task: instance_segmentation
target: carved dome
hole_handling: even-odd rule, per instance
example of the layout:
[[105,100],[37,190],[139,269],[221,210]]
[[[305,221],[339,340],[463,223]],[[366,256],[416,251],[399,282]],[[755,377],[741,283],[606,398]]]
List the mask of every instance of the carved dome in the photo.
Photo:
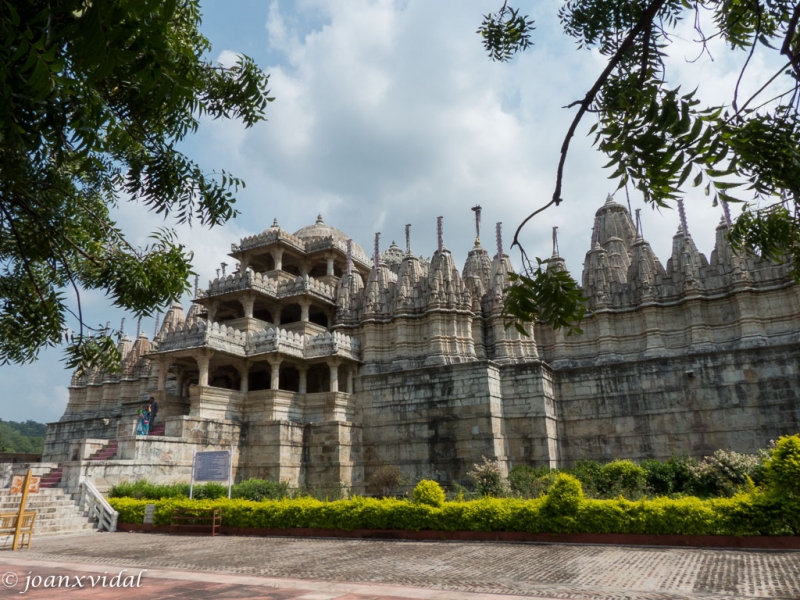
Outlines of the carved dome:
[[[294,236],[306,242],[328,238],[332,238],[333,243],[340,242],[341,248],[346,248],[347,242],[350,237],[340,230],[324,223],[321,213],[319,214],[315,224],[304,227],[294,233]],[[352,256],[366,262],[367,256],[362,247],[354,241],[352,243]]]
[[331,226],[324,223],[321,214],[319,214],[315,224],[304,227],[294,233],[294,236],[305,241],[320,238],[332,237],[335,240],[340,240],[345,243],[349,237],[343,232]]

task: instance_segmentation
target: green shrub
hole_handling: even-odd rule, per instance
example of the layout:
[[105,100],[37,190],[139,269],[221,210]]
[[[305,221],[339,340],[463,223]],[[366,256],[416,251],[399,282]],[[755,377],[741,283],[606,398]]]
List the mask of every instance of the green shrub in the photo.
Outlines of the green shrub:
[[580,504],[585,498],[580,480],[575,477],[565,473],[559,473],[556,477],[553,485],[544,500],[544,507],[548,512],[561,515],[570,515],[576,513]]
[[602,463],[592,460],[580,460],[571,468],[567,472],[579,480],[585,493],[589,497],[596,497],[600,495],[603,486],[602,477]]
[[490,460],[482,456],[483,463],[475,463],[472,471],[468,472],[467,476],[475,482],[476,491],[483,496],[502,497],[508,493],[508,489],[498,460]]
[[[325,502],[308,497],[255,502],[241,499],[192,500],[171,498],[153,501],[156,505],[154,519],[155,525],[168,525],[173,508],[198,509],[221,508],[223,526],[265,528],[388,529],[452,531],[489,531],[613,533],[703,535],[800,535],[800,498],[758,491],[738,494],[734,497],[704,500],[694,497],[673,499],[665,497],[636,501],[619,498],[607,500],[584,499],[578,479],[560,473],[549,495],[536,500],[484,498],[469,502],[446,502],[439,506],[405,500],[362,498]],[[108,501],[120,514],[119,523],[142,523],[145,507],[151,501],[126,498],[112,498]]]
[[542,494],[547,492],[553,484],[558,473],[558,470],[552,470],[548,467],[539,467],[535,468],[523,465],[520,465],[513,468],[509,474],[508,479],[511,491],[516,496],[524,498],[537,498]]
[[600,489],[597,489],[603,497],[609,498],[622,495],[629,499],[639,499],[644,495],[647,473],[644,468],[627,460],[619,460],[603,465],[600,471],[598,484]]
[[431,506],[438,507],[442,505],[446,500],[444,491],[436,481],[428,480],[421,480],[414,489],[413,494],[414,502],[420,504],[425,504]]
[[187,483],[163,484],[153,484],[143,479],[132,483],[124,482],[112,487],[108,495],[111,498],[121,498],[126,497],[131,498],[155,500],[165,498],[177,498],[184,497],[188,498],[190,485]]
[[784,436],[779,439],[764,467],[764,476],[769,487],[774,493],[791,498],[800,498],[800,433],[792,436]]
[[289,496],[289,487],[287,482],[276,482],[268,480],[252,478],[236,484],[232,488],[231,497],[255,501],[269,500],[285,498]]

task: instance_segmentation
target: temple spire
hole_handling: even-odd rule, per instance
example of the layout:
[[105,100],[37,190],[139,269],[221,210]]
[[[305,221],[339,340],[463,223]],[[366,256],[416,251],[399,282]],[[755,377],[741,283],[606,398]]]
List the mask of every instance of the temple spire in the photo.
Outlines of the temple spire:
[[481,212],[482,208],[479,204],[470,209],[475,212],[475,226],[476,230],[475,247],[480,246],[480,241],[481,219]]
[[443,216],[439,216],[437,219],[437,244],[438,252],[442,254],[443,248]]
[[124,335],[124,331],[125,317],[122,317],[120,325],[120,336],[122,336]]
[[160,317],[160,312],[157,312],[156,314],[154,331],[153,340],[154,338],[154,341],[158,334],[159,325]]
[[140,336],[141,330],[141,322],[142,318],[140,315],[137,321],[136,340]]
[[729,229],[732,227],[732,221],[730,213],[730,209],[727,201],[722,200],[722,204],[725,221]]
[[194,289],[194,296],[195,300],[198,296],[199,284],[199,274],[195,274]]
[[502,259],[503,255],[502,230],[502,222],[497,222],[496,227],[496,237],[497,255],[499,259]]
[[348,239],[347,242],[346,268],[346,272],[348,276],[352,274],[352,239]]
[[406,252],[406,253],[411,255],[410,238],[410,230],[411,224],[406,224],[405,227]]
[[373,260],[373,265],[374,269],[378,269],[379,265],[380,255],[379,250],[379,246],[380,232],[376,232],[375,235],[374,247]]
[[678,207],[681,226],[685,237],[690,237],[685,210],[684,206],[683,199],[678,199]]

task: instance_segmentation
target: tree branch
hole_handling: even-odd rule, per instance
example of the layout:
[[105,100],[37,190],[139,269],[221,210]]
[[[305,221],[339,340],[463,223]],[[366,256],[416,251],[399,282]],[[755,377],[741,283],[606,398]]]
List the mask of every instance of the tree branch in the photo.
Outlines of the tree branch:
[[797,29],[798,22],[800,19],[800,1],[795,7],[787,29],[786,37],[781,48],[781,54],[787,56],[797,76],[800,77],[800,53],[793,51],[791,47],[793,39]]
[[602,87],[627,52],[631,48],[636,37],[652,25],[655,16],[667,0],[654,0],[651,5],[647,7],[634,27],[626,37],[604,70],[581,102],[579,110],[572,122],[562,144],[555,189],[551,201],[546,205],[530,214],[520,225],[516,230],[511,247],[519,245],[518,236],[522,228],[532,217],[553,205],[559,205],[562,200],[561,195],[564,167],[571,140],[583,116],[587,111]]

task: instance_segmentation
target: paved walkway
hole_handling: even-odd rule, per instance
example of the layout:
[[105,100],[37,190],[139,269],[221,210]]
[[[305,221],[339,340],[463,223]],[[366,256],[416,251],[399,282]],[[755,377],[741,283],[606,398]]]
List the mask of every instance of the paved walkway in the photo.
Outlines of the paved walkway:
[[[204,537],[133,533],[97,534],[34,539],[32,549],[0,552],[0,597],[56,598],[64,595],[69,598],[260,598],[318,600],[366,600],[412,598],[439,600],[487,600],[491,598],[560,598],[582,600],[724,600],[730,598],[800,598],[800,552],[538,544],[388,541],[239,537]],[[64,594],[54,594],[53,586],[60,583]]]

